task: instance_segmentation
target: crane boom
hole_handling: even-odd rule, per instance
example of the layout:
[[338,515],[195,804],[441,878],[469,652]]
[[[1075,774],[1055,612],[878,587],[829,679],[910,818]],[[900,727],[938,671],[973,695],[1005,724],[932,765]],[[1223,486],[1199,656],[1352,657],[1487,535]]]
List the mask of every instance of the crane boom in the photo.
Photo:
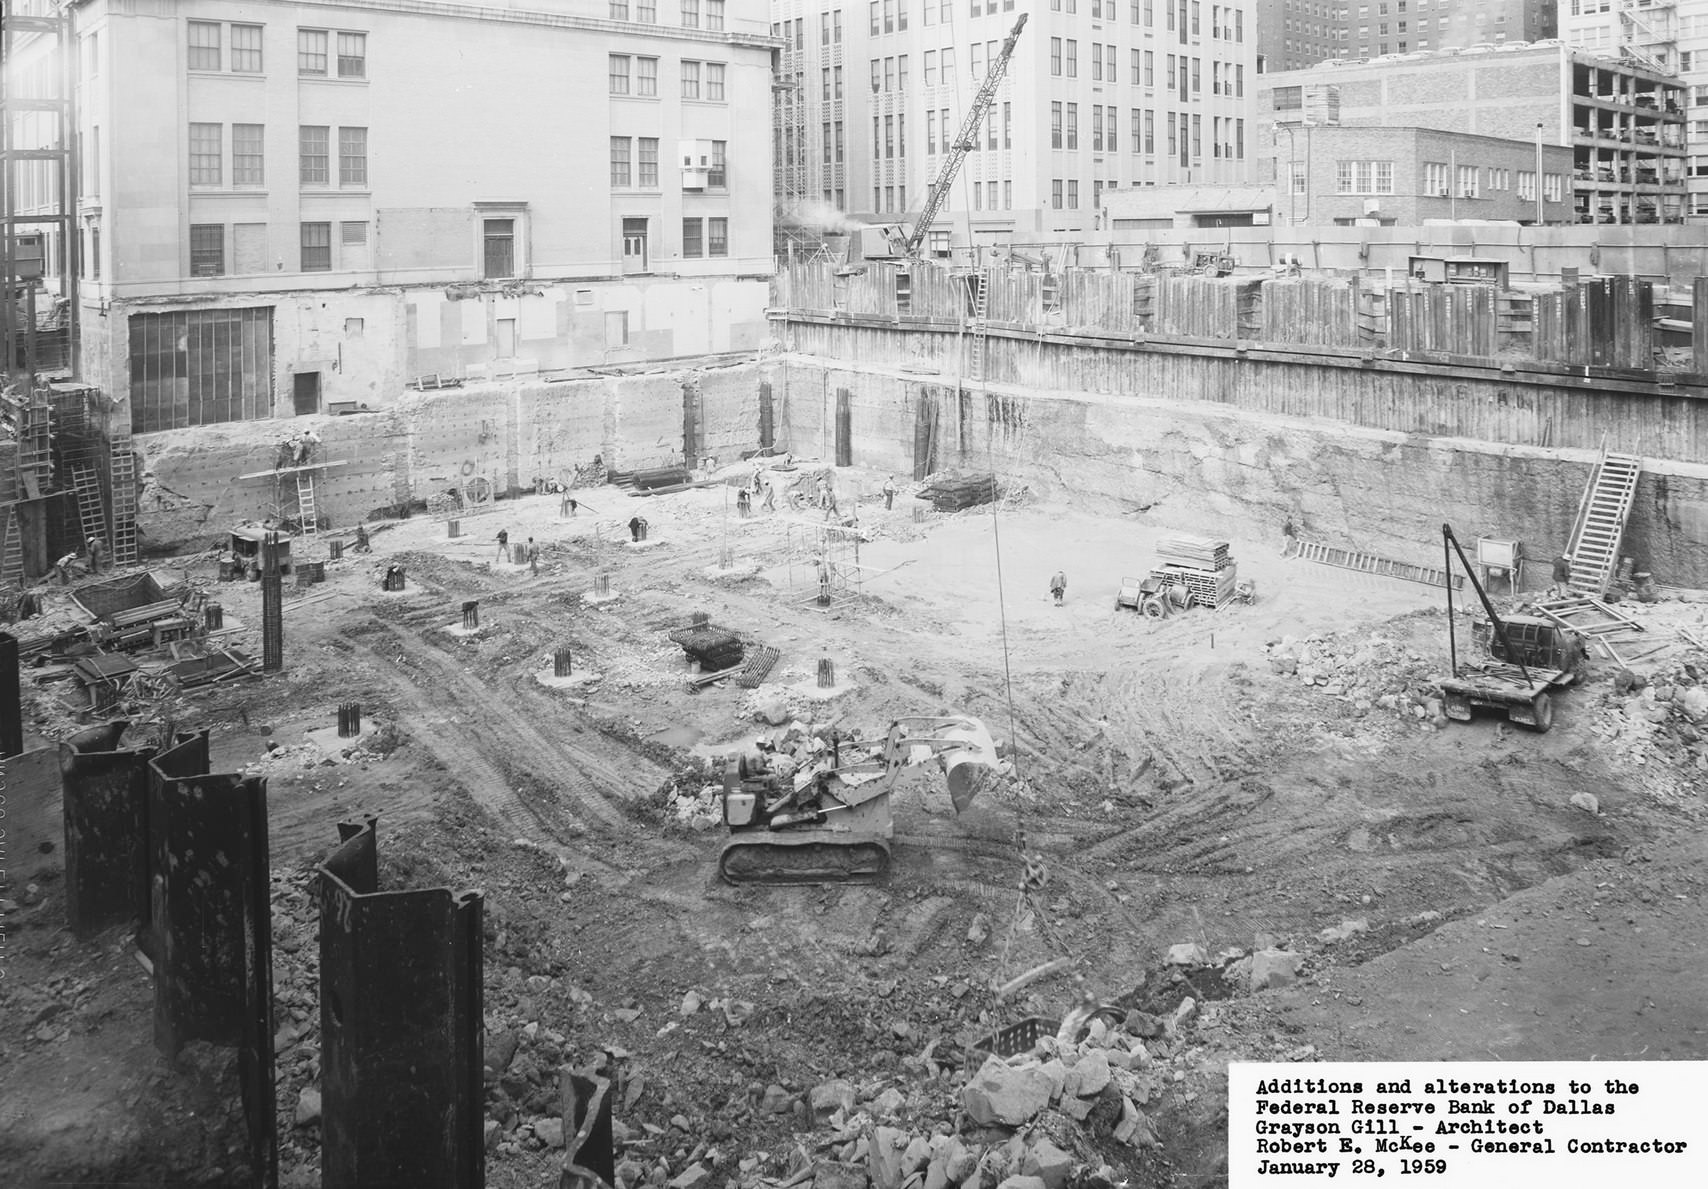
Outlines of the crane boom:
[[952,184],[967,154],[976,146],[978,129],[991,105],[1028,16],[1022,11],[1006,39],[998,56],[991,64],[985,77],[928,193],[919,217],[901,245],[900,256],[917,260],[923,242],[932,224],[946,202]]

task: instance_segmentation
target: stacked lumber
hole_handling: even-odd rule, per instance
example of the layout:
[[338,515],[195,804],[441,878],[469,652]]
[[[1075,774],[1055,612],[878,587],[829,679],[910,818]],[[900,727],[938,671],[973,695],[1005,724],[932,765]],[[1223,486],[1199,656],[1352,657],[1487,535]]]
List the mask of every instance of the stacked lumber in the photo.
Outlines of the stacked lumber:
[[1157,554],[1159,563],[1165,566],[1174,565],[1192,569],[1218,571],[1233,564],[1227,541],[1184,535],[1175,535],[1162,538],[1158,543]]
[[942,512],[958,511],[970,507],[991,503],[998,498],[1000,492],[994,477],[990,475],[954,476],[938,480],[919,491],[920,497],[931,501],[935,510]]
[[1171,564],[1160,565],[1150,571],[1150,576],[1171,583],[1184,585],[1198,604],[1216,609],[1233,599],[1237,582],[1237,566],[1230,560],[1222,569],[1208,569]]

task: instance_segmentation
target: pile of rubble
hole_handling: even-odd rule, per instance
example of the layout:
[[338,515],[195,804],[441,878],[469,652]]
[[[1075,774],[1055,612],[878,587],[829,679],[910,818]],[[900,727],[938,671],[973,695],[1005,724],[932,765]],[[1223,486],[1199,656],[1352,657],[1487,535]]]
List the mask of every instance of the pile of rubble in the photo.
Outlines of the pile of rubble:
[[1288,636],[1268,643],[1267,660],[1273,673],[1294,679],[1318,693],[1350,704],[1352,716],[1363,717],[1373,712],[1430,722],[1440,719],[1440,684],[1444,657],[1427,656],[1410,647],[1379,635],[1360,640],[1313,637],[1300,640]]
[[1650,790],[1670,800],[1701,791],[1708,782],[1708,685],[1704,684],[1708,669],[1680,661],[1646,678],[1626,678],[1623,673],[1602,699],[1590,727],[1622,762],[1652,769],[1646,783]]

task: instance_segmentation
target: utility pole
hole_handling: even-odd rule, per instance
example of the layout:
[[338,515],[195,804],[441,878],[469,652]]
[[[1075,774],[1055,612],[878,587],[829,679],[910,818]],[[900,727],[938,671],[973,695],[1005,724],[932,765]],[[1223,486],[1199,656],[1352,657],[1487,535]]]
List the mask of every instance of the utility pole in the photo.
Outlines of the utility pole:
[[1535,206],[1536,210],[1535,223],[1539,227],[1544,224],[1542,183],[1543,173],[1543,154],[1542,145],[1543,123],[1539,120],[1536,124],[1535,157],[1536,188],[1535,193]]

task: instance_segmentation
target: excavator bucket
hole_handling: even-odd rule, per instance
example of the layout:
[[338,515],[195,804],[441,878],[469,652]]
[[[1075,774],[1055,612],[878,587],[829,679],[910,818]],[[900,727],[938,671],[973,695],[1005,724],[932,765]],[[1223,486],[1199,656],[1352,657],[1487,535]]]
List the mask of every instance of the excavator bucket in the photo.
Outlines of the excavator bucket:
[[939,731],[939,736],[957,741],[939,752],[952,802],[957,813],[964,811],[991,781],[1007,772],[1009,766],[998,758],[996,744],[987,727],[977,720],[968,718]]

